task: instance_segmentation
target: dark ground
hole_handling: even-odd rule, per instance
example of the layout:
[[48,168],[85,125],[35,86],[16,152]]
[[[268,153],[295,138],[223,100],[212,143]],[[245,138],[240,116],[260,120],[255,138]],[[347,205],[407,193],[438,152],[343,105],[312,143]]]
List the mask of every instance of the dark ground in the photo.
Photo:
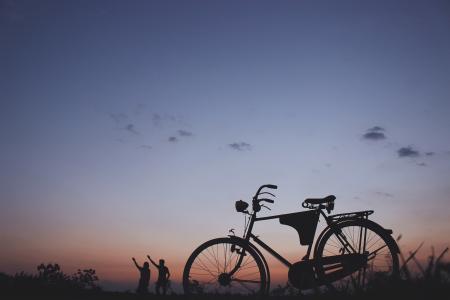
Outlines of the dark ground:
[[111,299],[109,300],[160,299],[173,300],[198,299],[202,300],[217,299],[244,299],[248,300],[255,299],[289,299],[298,298],[314,300],[341,299],[371,299],[375,300],[400,299],[410,300],[419,299],[450,299],[450,285],[438,283],[430,282],[412,283],[403,281],[397,283],[395,287],[378,287],[365,292],[356,293],[334,292],[330,292],[318,294],[300,295],[272,296],[261,297],[255,296],[228,296],[206,295],[191,296],[179,295],[157,296],[153,294],[149,294],[145,296],[136,295],[136,293],[124,292],[86,291],[27,290],[23,289],[19,290],[15,289],[1,288],[0,295],[0,299],[67,299],[74,300],[79,299],[94,300]]
[[433,254],[425,267],[416,262],[421,272],[412,274],[408,269],[405,263],[401,269],[401,279],[394,280],[383,277],[369,281],[364,291],[356,291],[339,287],[337,291],[319,291],[300,294],[298,290],[287,285],[283,287],[279,286],[271,290],[271,296],[235,296],[199,295],[195,296],[177,295],[159,296],[152,294],[143,296],[130,292],[112,292],[102,291],[97,284],[99,280],[94,269],[79,270],[71,276],[62,272],[58,264],[38,265],[38,274],[29,274],[22,272],[14,275],[0,274],[0,299],[63,299],[76,300],[80,299],[87,300],[129,300],[150,299],[183,300],[198,299],[202,300],[223,299],[241,299],[245,300],[260,299],[289,299],[300,298],[310,300],[327,300],[352,299],[385,300],[389,299],[408,300],[424,299],[428,300],[441,299],[450,299],[450,263],[440,263],[441,256],[436,259]]

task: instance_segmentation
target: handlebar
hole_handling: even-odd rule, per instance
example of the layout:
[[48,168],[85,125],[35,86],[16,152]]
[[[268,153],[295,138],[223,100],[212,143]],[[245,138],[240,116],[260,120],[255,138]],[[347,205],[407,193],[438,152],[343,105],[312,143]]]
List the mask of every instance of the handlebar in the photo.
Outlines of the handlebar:
[[254,198],[255,200],[260,193],[263,188],[277,189],[277,185],[269,184],[264,184],[266,185],[262,185],[261,188],[260,186],[256,193]]
[[259,195],[261,195],[265,194],[269,195],[273,197],[274,197],[276,196],[272,193],[268,192],[260,192]]
[[257,199],[260,201],[264,201],[270,203],[274,203],[274,200],[265,198],[261,199]]
[[260,191],[264,188],[277,189],[277,185],[269,184],[265,184],[258,188],[258,189],[254,197],[253,198],[252,208],[255,213],[259,211],[260,211],[261,207],[267,207],[259,203],[261,202],[274,203],[274,200],[266,198],[264,198],[258,199],[259,196],[263,194],[267,194],[273,196],[275,196],[271,193],[267,192],[262,192]]

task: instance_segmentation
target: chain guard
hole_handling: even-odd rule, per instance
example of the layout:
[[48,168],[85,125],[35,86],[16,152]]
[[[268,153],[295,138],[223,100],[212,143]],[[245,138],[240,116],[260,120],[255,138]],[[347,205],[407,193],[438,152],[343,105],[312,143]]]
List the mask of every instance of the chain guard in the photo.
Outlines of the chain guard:
[[319,278],[315,271],[316,267],[316,260],[307,260],[294,263],[289,269],[288,276],[290,283],[295,287],[301,290],[314,288],[324,284],[333,282],[341,279],[357,271],[366,265],[368,260],[367,255],[361,254],[345,254],[341,255],[325,257],[320,259],[320,264],[323,268],[324,274]]

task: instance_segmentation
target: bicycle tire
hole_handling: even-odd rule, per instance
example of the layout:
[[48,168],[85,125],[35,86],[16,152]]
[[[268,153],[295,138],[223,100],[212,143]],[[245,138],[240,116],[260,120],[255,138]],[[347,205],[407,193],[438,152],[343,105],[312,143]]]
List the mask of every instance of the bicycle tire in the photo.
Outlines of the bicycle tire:
[[[262,295],[267,293],[267,279],[266,268],[263,261],[258,253],[254,250],[250,244],[242,240],[229,238],[215,238],[204,243],[195,249],[187,260],[183,273],[183,285],[184,293],[188,295],[193,294],[201,294],[228,295],[233,294]],[[223,274],[227,274],[235,267],[240,255],[236,251],[242,251],[247,257],[242,259],[241,265],[233,275],[229,278]],[[236,276],[238,273],[240,278]]]
[[[387,280],[398,277],[399,271],[398,247],[395,241],[387,231],[375,222],[363,219],[349,219],[334,224],[334,227],[328,227],[322,235],[321,233],[322,238],[318,241],[314,251],[315,267],[318,282],[327,286],[332,289],[336,289],[336,285],[347,288],[351,283],[353,289],[358,290],[364,289],[375,280]],[[344,266],[344,248],[338,248],[343,245],[337,242],[336,231],[341,232],[345,235],[352,247],[358,248],[357,255],[352,257],[346,255],[347,262]],[[361,253],[360,245],[359,241],[364,242],[362,237],[358,240],[363,229],[371,232],[365,236],[367,245],[366,253]],[[341,255],[343,263],[340,265],[333,257],[339,259],[339,255]],[[380,262],[383,255],[386,260],[386,265]],[[340,275],[347,274],[351,273],[344,277],[337,279]],[[367,257],[367,262],[362,260],[361,257]],[[367,268],[369,263],[371,264],[369,271]],[[353,263],[355,258],[359,262]],[[360,231],[354,232],[358,227]],[[373,249],[374,255],[369,251]],[[357,275],[357,280],[353,277]],[[352,264],[350,259],[353,259]]]

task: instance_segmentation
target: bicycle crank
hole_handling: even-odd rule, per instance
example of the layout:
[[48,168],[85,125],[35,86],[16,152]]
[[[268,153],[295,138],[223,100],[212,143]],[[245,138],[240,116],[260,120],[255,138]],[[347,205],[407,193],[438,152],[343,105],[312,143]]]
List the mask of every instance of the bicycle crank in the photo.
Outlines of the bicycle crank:
[[309,289],[314,287],[318,285],[315,275],[314,268],[313,269],[314,264],[314,260],[306,260],[304,261],[300,261],[295,263],[289,268],[288,275],[289,282],[295,287],[301,290],[305,289]]

